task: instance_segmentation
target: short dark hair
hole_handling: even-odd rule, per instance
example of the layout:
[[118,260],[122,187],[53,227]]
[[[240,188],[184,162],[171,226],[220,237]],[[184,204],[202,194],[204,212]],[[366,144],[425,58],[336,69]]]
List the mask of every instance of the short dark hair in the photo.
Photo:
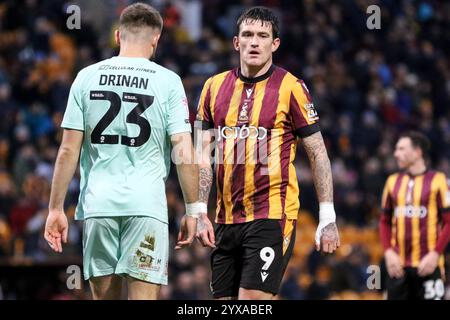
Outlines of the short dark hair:
[[408,131],[406,132],[401,134],[399,138],[399,139],[404,138],[409,138],[413,147],[416,148],[420,148],[424,157],[428,156],[429,153],[431,148],[431,144],[429,139],[423,134],[421,132],[415,131]]
[[279,21],[277,17],[273,12],[273,11],[266,7],[260,6],[256,6],[258,7],[253,7],[247,10],[238,18],[236,26],[237,28],[237,34],[239,34],[240,27],[243,22],[249,20],[260,21],[263,23],[267,23],[271,24],[272,28],[272,34],[274,39],[279,37]]
[[121,13],[119,22],[120,26],[132,32],[138,31],[137,29],[144,27],[149,27],[154,28],[162,30],[163,24],[163,20],[160,14],[156,9],[149,5],[144,3],[139,2],[130,5],[125,8]]

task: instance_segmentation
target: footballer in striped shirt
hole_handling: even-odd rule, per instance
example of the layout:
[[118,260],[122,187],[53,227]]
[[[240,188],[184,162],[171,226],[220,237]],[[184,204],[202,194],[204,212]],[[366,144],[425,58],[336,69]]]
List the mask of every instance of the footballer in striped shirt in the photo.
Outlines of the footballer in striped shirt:
[[[207,202],[214,174],[217,188],[216,228],[215,235],[206,214],[198,220],[198,237],[203,244],[214,247],[212,254],[212,289],[214,298],[269,299],[277,294],[284,271],[290,258],[295,240],[296,221],[299,209],[299,189],[295,168],[293,164],[297,149],[297,142],[301,140],[310,160],[315,184],[320,204],[320,221],[316,236],[316,248],[330,254],[339,246],[339,237],[335,221],[330,163],[320,130],[319,117],[305,83],[284,69],[273,64],[272,56],[280,44],[277,18],[268,8],[254,7],[243,13],[237,22],[237,35],[233,39],[234,49],[240,53],[240,67],[210,77],[204,85],[199,104],[196,125],[196,141],[201,141],[200,184],[200,201]],[[212,141],[214,141],[214,159],[210,159]],[[210,168],[214,160],[215,174]]]
[[389,276],[386,283],[388,299],[442,299],[444,295],[444,285],[443,281],[444,267],[444,258],[443,254],[450,237],[450,200],[449,181],[444,173],[428,169],[424,159],[428,151],[430,143],[425,136],[417,132],[409,132],[402,135],[397,142],[394,155],[401,171],[390,175],[386,182],[382,197],[382,212],[380,222],[380,234],[385,253],[385,260]]

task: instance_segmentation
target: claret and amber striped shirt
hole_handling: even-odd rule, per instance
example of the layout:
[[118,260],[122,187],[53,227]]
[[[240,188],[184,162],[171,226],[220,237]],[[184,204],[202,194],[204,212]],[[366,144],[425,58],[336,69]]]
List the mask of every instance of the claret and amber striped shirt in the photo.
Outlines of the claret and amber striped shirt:
[[216,222],[222,224],[231,224],[247,222],[259,219],[296,219],[299,208],[299,190],[296,173],[293,163],[296,153],[296,140],[319,131],[318,116],[305,83],[282,68],[273,65],[266,74],[255,78],[244,78],[238,68],[216,75],[208,79],[203,88],[199,103],[196,126],[204,129],[213,129],[216,143],[215,154],[215,161],[217,196],[217,211]]
[[[421,259],[429,252],[433,250],[442,253],[448,241],[448,235],[441,236],[442,231],[441,222],[446,222],[450,211],[450,199],[449,182],[443,172],[429,170],[420,175],[414,176],[404,172],[396,173],[389,176],[385,185],[382,197],[382,206],[381,229],[385,224],[390,232],[390,237],[382,231],[381,236],[384,248],[392,248],[398,253],[404,266],[417,267]],[[439,263],[442,268],[444,260],[442,256]]]

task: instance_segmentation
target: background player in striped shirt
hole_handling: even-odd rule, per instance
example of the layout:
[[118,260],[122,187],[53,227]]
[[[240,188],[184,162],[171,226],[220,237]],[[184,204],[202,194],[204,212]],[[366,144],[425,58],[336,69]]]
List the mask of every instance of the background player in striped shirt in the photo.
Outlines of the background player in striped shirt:
[[237,34],[232,41],[240,56],[240,67],[211,77],[205,83],[200,99],[196,124],[202,145],[200,172],[200,200],[206,203],[213,178],[210,155],[212,137],[215,137],[215,171],[217,191],[217,209],[215,237],[210,222],[205,213],[198,221],[198,237],[203,244],[214,248],[211,259],[212,269],[212,288],[214,298],[269,299],[277,294],[281,280],[291,254],[295,239],[296,220],[299,208],[299,189],[293,162],[296,154],[297,140],[301,138],[310,160],[316,189],[320,204],[320,221],[316,236],[316,248],[332,254],[340,244],[335,219],[331,170],[330,164],[320,131],[317,114],[306,86],[303,82],[282,68],[273,65],[272,56],[280,44],[277,18],[268,8],[256,7],[248,10],[237,21]]
[[167,201],[165,195],[165,180],[169,173],[171,143],[178,150],[177,171],[186,204],[186,215],[183,219],[177,248],[190,245],[195,235],[198,193],[198,166],[193,163],[193,151],[185,94],[180,77],[171,71],[149,60],[154,55],[162,29],[162,19],[158,11],[146,4],[136,3],[125,8],[121,14],[119,29],[116,33],[116,40],[120,47],[119,55],[87,67],[80,71],[72,85],[62,125],[65,130],[55,166],[45,233],[45,238],[54,251],[62,252],[62,242],[67,242],[68,224],[64,211],[64,199],[71,179],[75,171],[80,152],[80,194],[76,212],[76,220],[84,220],[83,245],[83,258],[84,278],[89,281],[94,299],[117,299],[121,297],[122,275],[127,279],[129,299],[156,299],[161,284],[167,284],[167,270],[169,251]]
[[387,286],[388,299],[442,299],[444,295],[444,258],[442,254],[450,238],[450,199],[449,182],[444,173],[428,169],[425,160],[430,144],[425,136],[417,132],[410,132],[402,135],[397,142],[394,155],[397,161],[400,172],[390,175],[386,182],[382,197],[382,213],[380,221],[380,234],[385,253],[385,260],[388,273]]

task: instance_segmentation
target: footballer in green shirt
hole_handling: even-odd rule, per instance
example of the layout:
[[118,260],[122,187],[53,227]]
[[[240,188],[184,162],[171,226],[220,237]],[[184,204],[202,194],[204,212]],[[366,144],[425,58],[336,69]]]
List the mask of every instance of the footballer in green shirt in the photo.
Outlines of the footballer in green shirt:
[[80,192],[75,219],[84,220],[83,241],[83,261],[84,277],[89,280],[94,299],[120,299],[123,275],[127,280],[129,299],[156,299],[161,285],[167,283],[167,271],[169,255],[168,217],[165,190],[165,181],[169,172],[172,146],[179,151],[176,163],[179,179],[186,205],[186,215],[183,219],[177,249],[191,244],[196,231],[196,217],[203,208],[198,208],[198,168],[194,163],[187,100],[180,77],[176,74],[150,60],[154,55],[161,32],[163,22],[159,12],[147,4],[137,3],[126,7],[121,15],[119,28],[116,32],[116,40],[120,47],[119,55],[89,66],[79,72],[71,87],[67,106],[61,126],[64,130],[61,146],[56,160],[45,233],[45,238],[53,250],[62,253],[62,243],[67,241],[68,225],[63,206],[68,186],[80,157]]

